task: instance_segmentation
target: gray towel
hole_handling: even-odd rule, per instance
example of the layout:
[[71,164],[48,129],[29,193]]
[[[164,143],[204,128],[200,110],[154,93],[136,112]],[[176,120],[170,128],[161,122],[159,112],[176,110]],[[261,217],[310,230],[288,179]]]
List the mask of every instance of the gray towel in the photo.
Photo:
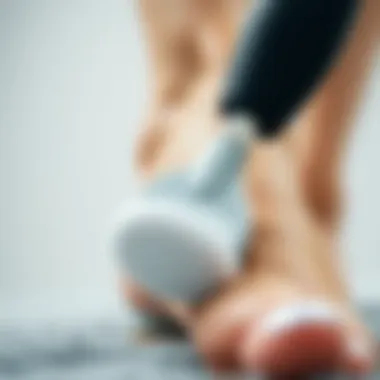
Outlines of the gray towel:
[[[168,343],[144,344],[139,345],[128,340],[126,326],[122,323],[113,321],[96,323],[92,321],[87,324],[64,327],[56,325],[24,329],[0,326],[0,380],[137,380],[201,380],[213,379],[204,368],[201,361],[187,343],[182,341]],[[380,338],[380,308],[368,307],[363,309],[363,315],[377,336]],[[232,374],[225,379],[245,379],[254,377],[241,374]],[[380,372],[369,379],[380,380]],[[334,376],[328,376],[327,379],[334,379]]]

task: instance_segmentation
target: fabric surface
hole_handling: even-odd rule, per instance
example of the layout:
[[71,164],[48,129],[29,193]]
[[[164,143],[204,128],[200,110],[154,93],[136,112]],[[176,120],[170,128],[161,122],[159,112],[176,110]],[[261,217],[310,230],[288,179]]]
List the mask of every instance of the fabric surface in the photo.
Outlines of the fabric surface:
[[[211,375],[205,370],[200,359],[196,356],[190,345],[184,342],[135,344],[128,337],[126,326],[120,322],[110,321],[96,323],[92,321],[87,324],[66,326],[56,325],[26,328],[6,326],[0,326],[0,380],[124,380],[193,380],[212,379]],[[380,308],[368,307],[363,310],[363,314],[376,335],[380,338]],[[225,379],[253,379],[254,375],[233,374],[226,375]],[[368,378],[373,380],[380,379],[380,372]],[[331,379],[340,378],[333,376],[325,376],[321,378]]]

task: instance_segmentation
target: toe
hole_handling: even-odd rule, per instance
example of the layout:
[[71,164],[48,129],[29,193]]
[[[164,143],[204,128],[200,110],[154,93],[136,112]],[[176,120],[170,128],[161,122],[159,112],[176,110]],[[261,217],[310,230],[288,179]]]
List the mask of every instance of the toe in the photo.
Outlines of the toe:
[[345,369],[345,372],[350,373],[364,375],[372,370],[375,362],[375,354],[376,352],[375,345],[367,335],[361,328],[353,328],[348,330],[346,337],[345,352],[343,364]]

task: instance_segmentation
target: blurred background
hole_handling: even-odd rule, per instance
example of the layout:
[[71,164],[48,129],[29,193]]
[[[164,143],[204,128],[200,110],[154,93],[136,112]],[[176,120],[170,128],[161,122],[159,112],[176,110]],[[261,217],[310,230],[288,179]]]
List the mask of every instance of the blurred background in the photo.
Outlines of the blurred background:
[[[147,84],[146,59],[135,2],[122,0],[0,0],[0,263],[0,323],[25,323],[50,320],[80,320],[123,317],[123,310],[117,290],[117,279],[113,259],[107,248],[106,233],[109,216],[122,199],[132,192],[135,185],[130,164],[131,149],[145,105]],[[347,167],[346,180],[349,192],[349,211],[343,236],[347,269],[352,290],[359,302],[380,303],[380,201],[380,176],[378,172],[380,132],[380,60],[377,59],[359,117]]]

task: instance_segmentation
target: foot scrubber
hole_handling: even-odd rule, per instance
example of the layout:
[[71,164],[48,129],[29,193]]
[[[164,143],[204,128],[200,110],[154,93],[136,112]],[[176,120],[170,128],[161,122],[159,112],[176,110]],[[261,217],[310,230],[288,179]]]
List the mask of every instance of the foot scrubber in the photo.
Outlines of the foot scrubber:
[[263,0],[258,8],[253,10],[242,33],[221,100],[221,112],[226,123],[219,135],[199,160],[181,171],[163,177],[148,186],[135,198],[120,208],[113,236],[114,247],[123,267],[135,281],[152,293],[163,298],[197,304],[215,292],[221,284],[235,274],[241,264],[245,247],[254,224],[250,208],[242,188],[241,173],[247,157],[257,139],[271,139],[279,135],[288,121],[305,101],[327,72],[343,43],[357,9],[358,1],[350,0]]

